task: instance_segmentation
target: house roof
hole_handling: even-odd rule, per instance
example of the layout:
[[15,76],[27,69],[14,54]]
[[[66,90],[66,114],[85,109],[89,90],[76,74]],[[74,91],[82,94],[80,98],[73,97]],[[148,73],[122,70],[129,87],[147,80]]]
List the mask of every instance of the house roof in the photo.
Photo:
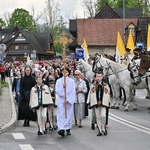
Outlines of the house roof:
[[40,54],[46,53],[48,48],[48,44],[47,43],[49,42],[49,38],[52,43],[50,36],[50,33],[34,33],[26,31],[22,31],[23,35],[27,38],[28,42],[30,42],[30,43],[38,52]]
[[104,19],[109,18],[120,18],[120,17],[114,9],[107,4],[107,5],[102,8],[98,14],[96,14],[95,18],[106,18]]
[[[140,8],[126,8],[125,11],[125,18],[137,18],[143,16],[142,11],[142,9]],[[122,18],[123,18],[123,8],[118,8],[114,9],[117,14]]]
[[[122,18],[118,19],[120,18],[117,19],[78,19],[77,22],[77,41],[78,45],[84,44],[83,43],[83,38],[85,38],[87,43],[87,45],[96,46],[112,46],[116,45],[117,33],[117,31],[119,31],[123,39],[124,30],[123,32],[124,22]],[[136,25],[137,25],[137,23],[138,19],[131,18],[129,19],[125,19],[125,25],[128,26],[131,22]]]
[[[102,18],[106,18],[104,19],[109,18],[122,18],[124,17],[123,14],[123,8],[114,8],[114,9],[107,4],[96,14],[95,18],[100,18],[98,19]],[[125,14],[125,18],[137,18],[142,16],[143,15],[142,12],[142,8],[125,8]]]
[[[15,42],[16,44],[15,38],[17,38],[19,33],[20,33],[24,34],[22,35],[28,40],[24,42],[25,41],[17,41],[17,43],[27,43],[27,42],[31,44],[33,48],[37,51],[38,54],[47,54],[48,47],[48,43],[53,43],[52,40],[51,34],[47,32],[48,33],[36,33],[27,31],[17,27],[13,27],[15,28],[3,29],[1,31],[1,36],[5,37],[2,39],[4,43],[8,43],[7,47],[8,49],[10,44]],[[14,36],[11,35],[14,34]],[[16,29],[16,33],[15,31]]]

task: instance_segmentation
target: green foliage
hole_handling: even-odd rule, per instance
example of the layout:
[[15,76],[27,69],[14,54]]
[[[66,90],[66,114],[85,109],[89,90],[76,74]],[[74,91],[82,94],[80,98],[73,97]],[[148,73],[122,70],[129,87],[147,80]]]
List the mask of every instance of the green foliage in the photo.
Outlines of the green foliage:
[[35,29],[35,25],[33,19],[33,18],[29,13],[27,10],[20,8],[22,9],[16,8],[18,9],[15,9],[11,16],[9,21],[9,25],[7,26],[12,27],[17,26],[21,28],[26,29],[33,31],[35,31],[36,27]]
[[62,54],[62,52],[63,48],[61,44],[57,43],[54,42],[54,48],[56,52],[56,53],[61,54]]
[[8,83],[7,82],[3,82],[2,80],[2,88],[5,87],[9,87]]
[[143,10],[143,14],[145,15],[149,15],[150,2],[147,0],[97,0],[96,5],[96,13],[98,13],[107,3],[113,8],[123,8],[123,1],[125,4],[125,8],[142,8]]
[[2,18],[0,18],[0,26],[1,28],[5,28],[6,27],[6,23],[4,22]]
[[2,88],[4,88],[5,87],[9,87],[8,83],[7,82],[3,82],[2,80],[1,85],[2,87],[0,90],[0,97],[2,94]]
[[[127,8],[139,8],[141,6],[142,2],[140,4],[139,1],[135,0],[129,0],[131,1],[124,0],[125,6]],[[123,6],[123,0],[118,0],[113,4],[114,6],[114,8],[122,8]]]

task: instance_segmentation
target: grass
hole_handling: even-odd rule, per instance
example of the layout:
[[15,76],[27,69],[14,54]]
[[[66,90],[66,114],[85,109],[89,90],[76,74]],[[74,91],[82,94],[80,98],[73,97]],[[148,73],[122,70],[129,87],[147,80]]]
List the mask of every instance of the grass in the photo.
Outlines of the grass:
[[[8,83],[3,81],[0,83],[2,84],[2,88],[5,87],[9,87]],[[0,97],[2,93],[2,89],[0,89]]]
[[2,88],[5,87],[9,87],[8,83],[3,81],[2,82]]

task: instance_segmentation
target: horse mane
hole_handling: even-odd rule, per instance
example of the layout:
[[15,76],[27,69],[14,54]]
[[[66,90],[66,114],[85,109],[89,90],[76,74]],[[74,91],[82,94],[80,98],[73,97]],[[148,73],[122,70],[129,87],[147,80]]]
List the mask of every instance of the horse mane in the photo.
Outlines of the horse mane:
[[111,55],[105,54],[104,53],[104,57],[109,59],[115,62],[115,57]]
[[115,65],[117,64],[119,68],[127,68],[127,66],[123,64],[120,64],[107,58],[104,56],[101,55],[101,57],[105,58],[106,59],[107,59],[107,62]]

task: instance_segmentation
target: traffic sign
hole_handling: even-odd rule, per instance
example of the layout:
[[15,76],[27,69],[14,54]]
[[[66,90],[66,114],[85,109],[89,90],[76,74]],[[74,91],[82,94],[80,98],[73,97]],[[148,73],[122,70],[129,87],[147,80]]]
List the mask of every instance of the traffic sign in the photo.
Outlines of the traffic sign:
[[83,58],[84,58],[84,50],[82,49],[76,49],[76,58],[80,58],[78,59]]
[[6,49],[6,45],[4,44],[0,44],[0,51],[5,51]]

